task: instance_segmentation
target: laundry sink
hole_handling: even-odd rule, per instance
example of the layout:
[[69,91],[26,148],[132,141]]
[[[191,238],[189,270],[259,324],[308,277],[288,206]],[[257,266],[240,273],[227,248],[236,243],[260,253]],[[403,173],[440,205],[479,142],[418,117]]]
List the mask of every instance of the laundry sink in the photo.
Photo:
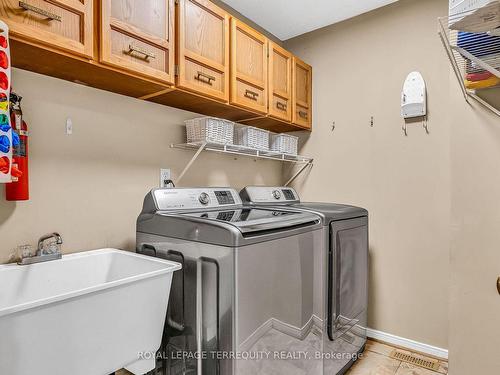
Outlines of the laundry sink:
[[64,256],[60,259],[31,265],[0,265],[0,374],[19,375],[33,374],[44,375],[107,375],[123,367],[135,374],[143,374],[155,368],[154,353],[160,346],[173,272],[181,268],[180,264],[160,259],[112,249],[101,249]]

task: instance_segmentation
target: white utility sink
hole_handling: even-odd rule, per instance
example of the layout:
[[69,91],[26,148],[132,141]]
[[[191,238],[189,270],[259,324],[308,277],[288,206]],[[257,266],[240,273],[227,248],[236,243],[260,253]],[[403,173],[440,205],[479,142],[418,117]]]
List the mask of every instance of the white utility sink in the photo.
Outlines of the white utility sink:
[[113,249],[102,249],[63,256],[61,259],[30,265],[0,265],[0,374],[4,375],[107,375],[123,367],[136,374],[144,374],[154,368],[154,352],[160,348],[173,272],[182,267],[177,263]]

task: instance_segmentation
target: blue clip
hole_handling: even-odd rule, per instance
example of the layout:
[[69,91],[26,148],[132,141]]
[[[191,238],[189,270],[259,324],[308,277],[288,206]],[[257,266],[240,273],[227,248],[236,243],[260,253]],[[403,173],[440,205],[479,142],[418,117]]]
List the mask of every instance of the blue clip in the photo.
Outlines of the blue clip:
[[8,137],[4,135],[0,136],[0,152],[7,153],[10,151],[10,141]]
[[7,123],[3,123],[5,124],[0,124],[0,130],[4,132],[8,132],[11,128],[11,126]]

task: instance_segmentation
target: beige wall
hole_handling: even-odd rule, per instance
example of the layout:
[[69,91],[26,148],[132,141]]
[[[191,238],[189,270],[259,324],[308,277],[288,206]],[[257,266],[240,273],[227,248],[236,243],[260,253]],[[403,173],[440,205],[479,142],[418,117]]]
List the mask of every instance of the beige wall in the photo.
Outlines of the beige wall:
[[[72,252],[108,246],[134,250],[135,232],[135,220],[142,206],[142,200],[149,189],[158,185],[160,167],[169,167],[177,176],[194,153],[170,148],[169,144],[184,142],[183,120],[192,118],[195,114],[130,98],[19,70],[13,70],[14,89],[23,96],[23,110],[30,129],[30,179],[31,199],[27,202],[10,202],[0,199],[0,263],[7,262],[15,246],[26,243],[35,244],[40,235],[58,230],[64,238],[63,252]],[[240,159],[205,153],[182,180],[182,186],[227,185],[241,188],[247,184],[280,184],[281,168],[279,163],[245,158]],[[72,136],[65,135],[65,123],[67,116],[73,119],[74,132]],[[3,186],[0,194],[3,198]]]
[[[451,276],[450,335],[450,374],[455,375],[488,374],[498,374],[500,370],[500,298],[496,289],[496,283],[500,270],[500,119],[472,100],[470,106],[466,104],[455,79],[452,76],[450,88],[451,105],[449,113],[451,125],[452,227]],[[500,109],[500,90],[491,95]]]
[[[500,366],[499,353],[500,300],[495,287],[500,267],[500,121],[479,105],[465,103],[436,33],[436,18],[447,13],[447,0],[403,0],[398,3],[287,42],[287,46],[314,66],[314,131],[309,137],[302,135],[302,153],[315,157],[315,165],[306,178],[299,177],[296,186],[304,199],[344,202],[364,206],[370,210],[371,240],[370,327],[450,350],[450,373],[454,375],[496,374]],[[0,199],[0,263],[7,261],[14,247],[24,243],[33,243],[42,233],[57,230],[65,237],[64,252],[70,252],[106,246],[133,249],[135,220],[146,192],[158,183],[158,168],[170,166],[177,175],[193,153],[169,149],[169,144],[183,140],[182,121],[193,114],[17,70],[14,74],[15,89],[23,96],[24,111],[31,130],[31,201],[12,203]],[[187,175],[182,185],[213,185],[280,184],[281,171],[279,164],[206,154]],[[408,138],[402,135],[399,102],[401,86],[406,74],[413,70],[421,70],[428,84],[429,136],[418,123],[410,125]],[[73,118],[74,135],[63,134],[66,117]],[[375,118],[374,128],[369,127],[370,116]],[[337,128],[330,132],[333,120]]]
[[[351,20],[310,33],[287,42],[286,46],[313,66],[314,130],[300,151],[315,158],[315,164],[307,178],[300,178],[295,185],[304,199],[351,203],[366,207],[370,212],[370,254],[371,258],[369,327],[440,347],[448,348],[448,298],[450,229],[450,127],[448,122],[449,104],[449,65],[437,34],[437,17],[447,13],[447,0],[402,1]],[[429,125],[430,135],[426,134],[420,123],[409,125],[409,134],[406,138],[401,130],[400,95],[405,76],[413,70],[419,70],[426,80],[428,87]],[[370,116],[374,117],[374,128],[370,127]],[[331,125],[334,120],[337,128],[332,132]]]

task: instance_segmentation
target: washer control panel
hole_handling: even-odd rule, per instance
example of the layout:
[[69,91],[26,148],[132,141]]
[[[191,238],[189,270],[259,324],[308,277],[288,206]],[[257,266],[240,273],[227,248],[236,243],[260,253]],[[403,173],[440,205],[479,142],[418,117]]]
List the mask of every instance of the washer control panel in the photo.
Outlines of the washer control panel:
[[169,210],[189,210],[201,208],[213,208],[224,207],[241,206],[242,202],[236,190],[229,188],[213,188],[168,188],[156,189],[152,191],[154,198],[156,209],[160,211]]
[[297,193],[293,188],[285,187],[275,187],[253,186],[246,186],[240,193],[240,197],[244,203],[259,204],[295,203],[299,203],[300,199]]
[[231,191],[225,190],[220,190],[214,192],[218,202],[220,205],[224,205],[235,204],[234,196],[233,195]]

